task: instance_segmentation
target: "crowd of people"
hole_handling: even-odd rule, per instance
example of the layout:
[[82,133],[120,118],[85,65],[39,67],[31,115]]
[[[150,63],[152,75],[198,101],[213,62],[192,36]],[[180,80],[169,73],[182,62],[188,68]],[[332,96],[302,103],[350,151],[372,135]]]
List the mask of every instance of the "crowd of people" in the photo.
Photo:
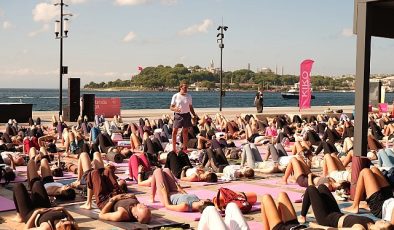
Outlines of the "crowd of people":
[[[230,203],[226,208],[224,221],[212,200],[199,198],[196,194],[188,193],[179,184],[185,182],[199,182],[216,183],[220,180],[227,181],[243,179],[253,179],[257,173],[284,173],[280,181],[284,184],[294,182],[305,189],[299,217],[287,194],[283,192],[274,197],[267,194],[255,194],[260,198],[262,222],[265,229],[294,229],[306,227],[308,208],[312,206],[316,223],[330,228],[392,229],[394,224],[393,170],[394,160],[393,150],[386,145],[393,140],[394,129],[392,116],[385,114],[371,114],[369,124],[367,164],[359,168],[359,172],[351,171],[349,165],[359,163],[353,155],[353,142],[354,130],[352,118],[344,113],[336,117],[323,114],[306,118],[298,116],[278,115],[271,117],[249,115],[239,116],[231,120],[219,113],[212,116],[205,114],[199,117],[193,109],[191,96],[187,92],[187,84],[181,83],[179,92],[173,96],[170,107],[174,115],[164,115],[159,120],[139,119],[138,123],[125,123],[119,115],[112,119],[96,116],[93,124],[81,115],[75,125],[66,124],[61,117],[53,116],[51,125],[43,125],[40,118],[30,120],[26,129],[13,120],[8,121],[0,139],[0,162],[2,166],[1,177],[7,182],[14,180],[18,173],[15,166],[27,165],[27,183],[16,183],[13,188],[17,215],[16,220],[25,223],[27,228],[54,229],[78,229],[78,224],[65,207],[55,207],[52,199],[71,201],[79,194],[76,190],[85,189],[87,198],[81,208],[90,209],[96,206],[100,209],[99,218],[103,220],[148,223],[154,218],[148,205],[141,203],[135,194],[128,192],[127,181],[135,181],[140,186],[150,187],[151,202],[155,202],[156,194],[160,194],[160,202],[168,210],[179,212],[202,212],[197,229],[250,229],[237,205]],[[107,162],[128,162],[128,178],[121,180],[115,174],[117,168]],[[67,186],[55,181],[53,177],[61,177],[65,170],[77,174],[77,180]],[[336,200],[349,197],[352,185],[354,189],[352,205],[341,211]],[[360,208],[366,208],[359,203],[365,198],[372,215],[382,220],[378,221],[358,214]],[[358,176],[357,184],[351,185],[352,176]],[[229,164],[235,160],[240,164]]]

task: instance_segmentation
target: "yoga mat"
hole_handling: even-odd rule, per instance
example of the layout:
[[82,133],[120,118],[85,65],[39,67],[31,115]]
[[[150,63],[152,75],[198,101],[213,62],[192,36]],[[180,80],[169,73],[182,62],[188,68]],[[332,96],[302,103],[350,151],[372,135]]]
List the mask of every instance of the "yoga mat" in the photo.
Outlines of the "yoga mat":
[[59,180],[56,182],[63,184],[63,185],[67,185],[72,183],[76,181],[78,179],[74,178],[72,179],[67,179]]
[[122,163],[116,163],[112,161],[109,161],[105,160],[104,162],[105,164],[109,163],[115,166],[116,167],[124,167],[128,168],[128,161],[124,160],[123,161]]
[[203,186],[215,185],[220,184],[229,183],[232,181],[221,180],[223,179],[218,179],[218,181],[216,182],[191,182],[181,181],[184,182],[192,184],[190,185]]
[[287,187],[302,191],[305,191],[306,188],[300,186],[296,183],[288,183],[287,185],[279,183],[281,182],[281,178],[275,178],[277,179],[273,179],[269,180],[269,179],[257,181],[257,183],[262,184],[272,185],[279,186]]
[[78,204],[80,205],[84,203],[87,199],[87,198],[79,194],[81,192],[79,191],[75,191],[77,192],[76,196],[74,200],[61,200],[55,199],[54,201],[55,205],[67,206],[70,205]]
[[298,201],[302,198],[302,193],[294,192],[290,191],[286,191],[286,188],[276,188],[266,187],[243,183],[245,184],[237,184],[222,186],[232,190],[242,192],[254,192],[258,195],[270,194],[275,199],[280,192],[286,192],[292,202]]
[[16,209],[13,201],[4,197],[0,196],[0,212],[5,211],[9,211],[14,210]]
[[[124,229],[161,229],[159,228],[163,226],[170,227],[181,227],[186,225],[183,223],[179,223],[171,220],[165,219],[154,214],[153,213],[151,220],[149,224],[141,224],[137,222],[117,222],[101,220],[100,221],[104,222],[111,225]],[[89,217],[96,220],[99,220],[98,213],[99,215],[100,210],[98,209],[87,210],[79,208],[79,205],[73,205],[71,206],[67,206],[66,209],[79,214],[82,215]]]
[[27,166],[16,166],[15,169],[16,167],[16,171],[21,172],[27,172]]
[[249,227],[249,229],[263,229],[263,225],[262,222],[252,221],[248,221],[247,223]]
[[[190,220],[199,221],[201,216],[201,213],[197,212],[179,212],[168,210],[162,205],[160,201],[160,197],[157,196],[155,199],[156,201],[155,203],[151,203],[150,198],[150,196],[139,196],[138,199],[140,202],[145,204],[152,208],[157,209],[164,212],[169,213],[172,215],[180,217],[186,220]],[[193,194],[197,195],[200,199],[208,199],[212,200],[212,198],[216,196],[217,192],[216,191],[206,190],[187,190],[188,194]],[[260,202],[256,202],[253,206],[251,210],[251,212],[257,211],[261,210],[261,206]]]
[[[26,182],[27,180],[27,178],[23,176],[16,176],[15,180],[8,182],[11,183],[15,183]],[[1,178],[0,184],[4,184],[5,182],[4,177],[2,180]]]

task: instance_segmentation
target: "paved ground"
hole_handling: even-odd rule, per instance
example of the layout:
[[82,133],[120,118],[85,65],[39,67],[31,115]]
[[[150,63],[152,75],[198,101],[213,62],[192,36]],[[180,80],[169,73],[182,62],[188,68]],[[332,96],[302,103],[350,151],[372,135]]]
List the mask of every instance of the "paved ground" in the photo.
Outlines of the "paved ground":
[[[264,184],[264,181],[270,180],[280,175],[267,175],[259,174],[255,180],[232,182],[228,184],[222,184],[205,186],[188,183],[182,183],[182,185],[190,185],[193,187],[189,189],[202,191],[214,194],[218,187],[225,186],[235,186],[236,190],[245,192],[252,191],[257,193],[259,202],[262,195],[267,191],[276,194],[280,191],[292,192],[296,197],[301,195],[303,192],[294,186],[288,186],[277,184]],[[160,117],[164,114],[170,114],[169,110],[122,110],[122,116],[125,122],[137,121],[140,117],[156,118]],[[76,219],[82,229],[119,229],[112,225],[72,212]],[[192,227],[196,227],[198,222],[184,216],[175,214],[171,212],[160,210],[153,210],[153,213],[167,219],[173,220],[178,222],[189,223]],[[11,220],[16,211],[9,211],[7,212],[0,212],[0,216],[2,220],[0,225],[0,229],[21,229],[25,225],[16,223]],[[272,107],[268,108],[264,108],[264,114],[298,114],[298,108],[294,107]],[[255,112],[255,108],[224,108],[222,113],[231,119],[237,115],[243,113],[251,114]],[[251,229],[261,229],[261,219],[260,210],[246,215],[247,220],[252,224]],[[56,113],[45,111],[36,111],[32,113],[34,118],[40,117],[46,123],[50,121],[50,117]],[[137,197],[146,197],[149,193],[149,188],[139,187],[136,185],[130,185],[129,188],[140,193]],[[7,198],[12,199],[12,184],[0,188],[0,195]],[[324,106],[320,107],[314,107],[309,110],[303,111],[302,114],[311,114],[322,113],[327,107]],[[200,115],[205,113],[210,114],[215,114],[219,109],[201,109],[197,108],[196,112]],[[354,106],[343,106],[331,109],[342,109],[346,112],[351,112]],[[300,211],[300,204],[295,204],[296,211]],[[1,126],[0,131],[4,131],[4,126]],[[153,204],[156,207],[159,203]],[[152,206],[148,201],[148,205]]]

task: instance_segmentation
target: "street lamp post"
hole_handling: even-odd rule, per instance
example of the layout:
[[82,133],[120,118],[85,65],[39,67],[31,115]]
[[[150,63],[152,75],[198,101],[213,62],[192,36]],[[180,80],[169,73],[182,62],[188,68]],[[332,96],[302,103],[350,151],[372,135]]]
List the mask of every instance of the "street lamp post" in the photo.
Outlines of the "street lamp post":
[[229,28],[226,26],[221,25],[216,29],[220,32],[217,35],[217,43],[219,43],[219,47],[221,52],[220,57],[220,94],[219,107],[219,111],[222,111],[222,106],[223,88],[223,75],[222,62],[224,43],[223,44],[224,36],[224,31],[225,31]]
[[68,6],[68,5],[63,3],[63,0],[60,0],[60,3],[53,4],[56,6],[60,6],[60,20],[56,20],[55,23],[55,33],[56,39],[60,39],[60,65],[59,76],[60,80],[59,89],[59,116],[62,115],[62,82],[63,74],[67,74],[68,70],[68,66],[63,66],[63,38],[67,38],[68,36],[68,18],[64,18],[64,16],[71,16],[73,15],[68,13],[66,14],[63,13],[63,6],[69,7]]

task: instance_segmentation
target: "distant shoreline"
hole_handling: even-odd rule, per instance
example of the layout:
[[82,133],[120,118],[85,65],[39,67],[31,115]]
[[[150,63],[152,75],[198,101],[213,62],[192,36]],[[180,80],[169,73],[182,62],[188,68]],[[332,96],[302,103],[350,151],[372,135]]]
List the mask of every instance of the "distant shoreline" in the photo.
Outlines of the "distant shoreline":
[[[121,91],[140,92],[156,92],[159,90],[149,89],[139,89],[119,88],[81,88],[81,90],[86,91],[98,91],[102,92],[111,91]],[[315,92],[322,93],[351,93],[356,91],[354,90],[322,90],[318,91],[313,91],[315,94]],[[187,91],[194,92],[217,92],[220,90],[196,90],[190,89]],[[257,90],[237,90],[229,89],[231,90],[226,90],[224,91],[231,92],[254,92]],[[287,91],[282,91],[264,90],[264,92],[268,92],[277,93],[285,92]],[[177,92],[177,90],[176,89],[170,90],[166,89],[168,90],[162,90],[158,92]],[[389,93],[391,92],[387,92],[385,93]]]

